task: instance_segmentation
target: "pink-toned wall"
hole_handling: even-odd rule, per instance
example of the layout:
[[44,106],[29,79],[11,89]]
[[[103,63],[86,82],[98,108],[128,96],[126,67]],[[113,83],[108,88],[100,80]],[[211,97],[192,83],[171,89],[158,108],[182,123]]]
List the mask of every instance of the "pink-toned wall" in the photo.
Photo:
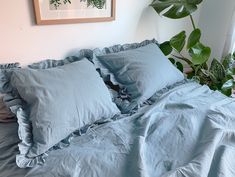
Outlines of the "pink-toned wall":
[[[189,19],[175,20],[160,17],[155,13],[153,9],[148,6],[153,0],[117,0],[116,9],[116,20],[112,22],[61,25],[43,26],[35,26],[33,6],[32,0],[6,0],[0,2],[0,63],[14,62],[18,61],[24,65],[41,60],[49,58],[60,59],[73,54],[79,49],[84,48],[91,48],[108,46],[119,43],[138,42],[147,39],[155,38],[160,42],[167,40],[174,35],[185,29],[189,33],[192,29]],[[218,0],[205,0],[198,11],[193,14],[197,25],[201,28],[203,35],[203,41],[208,45],[212,47],[212,56],[217,58],[221,57],[227,31],[228,31],[231,15],[235,4],[235,0],[228,0],[224,1]],[[223,12],[218,14],[218,11]]]
[[116,8],[117,6],[116,20],[112,22],[77,24],[61,25],[39,26],[35,25],[33,5],[32,0],[7,0],[1,1],[0,10],[0,63],[14,62],[18,61],[24,65],[44,59],[51,58],[60,59],[73,54],[77,50],[83,48],[103,47],[119,43],[133,42],[140,41],[145,39],[158,38],[157,25],[156,21],[157,15],[148,5],[152,0],[126,0],[117,0]]

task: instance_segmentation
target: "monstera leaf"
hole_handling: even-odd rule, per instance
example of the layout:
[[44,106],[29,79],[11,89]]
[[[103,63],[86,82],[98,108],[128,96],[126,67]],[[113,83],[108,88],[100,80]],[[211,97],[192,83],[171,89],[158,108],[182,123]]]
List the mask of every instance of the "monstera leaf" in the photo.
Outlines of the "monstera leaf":
[[152,6],[158,14],[161,14],[166,17],[174,19],[177,19],[185,17],[191,14],[195,11],[197,10],[197,6],[203,1],[201,0],[154,0],[150,6]]
[[[150,5],[158,14],[172,19],[176,19],[183,18],[189,16],[192,24],[193,30],[187,39],[185,30],[174,36],[168,41],[161,44],[160,47],[164,54],[168,56],[169,54],[169,59],[173,65],[175,65],[179,70],[183,71],[184,64],[183,66],[180,60],[187,64],[186,67],[190,67],[191,71],[186,73],[188,79],[193,79],[201,84],[205,84],[209,86],[212,90],[217,90],[228,96],[232,95],[232,91],[235,87],[234,74],[235,76],[235,53],[230,54],[226,57],[220,62],[215,59],[212,62],[210,68],[206,62],[210,59],[211,53],[211,48],[201,43],[201,30],[197,28],[193,19],[192,13],[197,10],[198,6],[203,0],[154,0]],[[185,46],[186,43],[186,51],[190,55],[184,56],[184,52],[182,52]]]

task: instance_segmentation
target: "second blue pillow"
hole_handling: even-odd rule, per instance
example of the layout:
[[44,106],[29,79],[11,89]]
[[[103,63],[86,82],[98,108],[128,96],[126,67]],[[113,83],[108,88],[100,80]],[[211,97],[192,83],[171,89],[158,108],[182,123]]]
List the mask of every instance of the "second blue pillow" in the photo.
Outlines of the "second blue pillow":
[[97,56],[98,60],[108,69],[111,75],[113,74],[115,79],[121,87],[124,87],[131,96],[132,105],[138,105],[142,103],[148,99],[157,91],[165,87],[175,83],[184,79],[184,75],[176,68],[172,65],[170,61],[166,58],[157,45],[152,43],[142,47],[136,49],[123,51],[100,56]]

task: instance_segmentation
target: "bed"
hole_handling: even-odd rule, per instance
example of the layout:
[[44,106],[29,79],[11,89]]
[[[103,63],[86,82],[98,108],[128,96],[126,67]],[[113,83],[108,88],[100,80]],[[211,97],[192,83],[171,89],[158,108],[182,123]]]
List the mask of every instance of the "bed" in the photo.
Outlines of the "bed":
[[[116,104],[123,107],[123,112],[107,118],[94,120],[89,124],[82,126],[60,142],[48,150],[35,161],[29,163],[29,155],[27,158],[27,163],[22,163],[22,147],[23,140],[20,127],[22,123],[18,117],[18,122],[0,123],[0,177],[97,177],[182,177],[201,177],[205,176],[212,177],[231,177],[235,176],[235,111],[235,102],[233,98],[229,98],[218,92],[210,90],[207,86],[203,86],[191,80],[184,79],[156,91],[144,102],[133,108],[133,102],[127,105],[127,101],[120,103],[120,97],[116,100]],[[15,107],[21,103],[18,100],[7,97],[8,105],[11,108]],[[18,88],[18,91],[24,99],[23,91]],[[17,86],[18,80],[13,80],[13,85]],[[45,63],[36,66],[45,67]],[[22,168],[22,164],[26,164],[27,168]],[[19,160],[16,164],[16,156]],[[36,65],[30,66],[35,69]],[[103,71],[103,76],[107,71]],[[35,158],[31,155],[31,159]]]

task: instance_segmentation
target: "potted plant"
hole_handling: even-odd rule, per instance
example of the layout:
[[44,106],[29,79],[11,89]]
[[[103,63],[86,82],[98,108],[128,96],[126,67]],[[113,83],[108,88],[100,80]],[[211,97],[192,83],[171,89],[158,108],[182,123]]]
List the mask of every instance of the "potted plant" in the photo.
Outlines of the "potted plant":
[[[235,73],[235,71],[232,66],[235,58],[235,54],[229,54],[224,58],[220,61],[214,58],[210,66],[207,64],[210,58],[211,54],[211,48],[205,45],[200,41],[201,35],[201,30],[196,27],[192,14],[194,12],[198,9],[198,5],[203,2],[200,0],[195,0],[191,1],[187,0],[154,0],[150,5],[157,13],[169,18],[174,19],[178,19],[186,17],[189,17],[192,25],[193,29],[188,38],[187,38],[185,30],[172,37],[170,40],[159,45],[164,54],[169,57],[170,61],[175,64],[177,68],[183,71],[183,64],[179,61],[182,61],[188,65],[192,70],[186,74],[188,78],[197,80],[199,83],[208,85],[212,90],[217,90],[228,96],[230,96],[235,85],[233,76]],[[182,51],[185,47],[190,57],[185,57],[182,53]]]

